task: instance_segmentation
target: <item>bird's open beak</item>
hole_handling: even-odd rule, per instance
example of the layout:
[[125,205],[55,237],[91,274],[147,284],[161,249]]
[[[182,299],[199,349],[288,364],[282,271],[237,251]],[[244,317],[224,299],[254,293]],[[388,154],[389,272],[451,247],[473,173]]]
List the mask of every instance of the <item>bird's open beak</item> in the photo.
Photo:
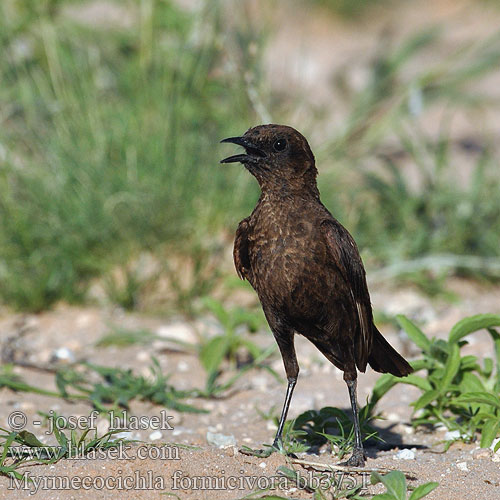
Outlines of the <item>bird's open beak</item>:
[[264,152],[253,144],[245,137],[232,137],[221,140],[221,143],[232,143],[244,147],[246,151],[246,154],[240,154],[231,156],[224,159],[219,162],[221,163],[228,163],[239,162],[243,163],[248,162],[255,161],[259,158],[262,158],[266,156]]

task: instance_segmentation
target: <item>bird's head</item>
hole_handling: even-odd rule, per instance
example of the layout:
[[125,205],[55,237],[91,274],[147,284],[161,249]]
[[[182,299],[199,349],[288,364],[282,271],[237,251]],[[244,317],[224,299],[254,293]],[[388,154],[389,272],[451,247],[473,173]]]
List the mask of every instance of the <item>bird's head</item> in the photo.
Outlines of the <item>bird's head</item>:
[[317,191],[316,184],[316,177],[317,173],[314,156],[305,137],[292,127],[281,125],[270,124],[268,125],[260,125],[249,129],[243,136],[224,139],[220,142],[237,144],[245,149],[245,154],[238,154],[222,159],[221,163],[241,162],[258,181],[262,190],[301,190],[309,188]]

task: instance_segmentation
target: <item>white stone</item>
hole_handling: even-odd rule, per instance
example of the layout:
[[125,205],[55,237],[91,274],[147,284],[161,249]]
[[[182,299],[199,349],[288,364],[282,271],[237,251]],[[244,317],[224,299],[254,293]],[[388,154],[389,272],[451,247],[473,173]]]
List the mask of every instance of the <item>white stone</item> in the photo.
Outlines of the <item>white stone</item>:
[[152,441],[155,441],[161,439],[163,435],[161,434],[163,433],[158,430],[157,430],[153,432],[149,435],[149,439]]
[[449,431],[445,434],[444,438],[446,441],[451,440],[457,440],[461,438],[461,434],[459,430],[455,430],[453,431]]
[[192,327],[185,323],[178,322],[167,325],[163,325],[156,329],[156,334],[166,340],[170,339],[185,342],[192,343],[196,343],[197,339],[194,331]]
[[52,355],[52,359],[59,361],[63,361],[66,362],[71,363],[75,361],[75,357],[73,353],[69,348],[65,347],[61,347],[53,351]]
[[225,448],[237,445],[236,440],[233,435],[226,435],[218,433],[215,433],[208,431],[206,437],[208,444],[215,446],[219,448]]
[[177,368],[179,372],[185,372],[189,371],[189,364],[185,361],[179,361],[177,365]]
[[415,458],[415,451],[408,449],[403,449],[399,451],[393,457],[394,459],[399,460],[414,460]]

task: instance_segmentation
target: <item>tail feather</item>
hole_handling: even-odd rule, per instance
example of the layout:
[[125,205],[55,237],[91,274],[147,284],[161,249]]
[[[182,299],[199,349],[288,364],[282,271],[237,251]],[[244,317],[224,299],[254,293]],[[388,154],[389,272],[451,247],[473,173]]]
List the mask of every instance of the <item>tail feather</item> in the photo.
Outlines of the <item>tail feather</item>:
[[387,341],[378,330],[374,327],[371,352],[368,359],[368,362],[375,371],[382,373],[389,373],[400,377],[405,376],[413,372],[412,368],[409,364]]

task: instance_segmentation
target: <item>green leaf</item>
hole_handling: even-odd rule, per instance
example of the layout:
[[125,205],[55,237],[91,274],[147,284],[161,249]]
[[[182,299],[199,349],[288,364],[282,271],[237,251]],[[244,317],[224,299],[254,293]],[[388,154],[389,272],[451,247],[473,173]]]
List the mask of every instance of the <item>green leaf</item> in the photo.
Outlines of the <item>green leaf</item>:
[[499,409],[500,409],[500,398],[493,394],[485,392],[469,392],[459,396],[457,399],[461,402],[471,403],[484,404],[490,405]]
[[217,370],[221,363],[227,353],[228,347],[228,340],[226,336],[219,335],[213,338],[202,347],[200,354],[200,360],[208,374]]
[[479,314],[465,318],[454,325],[451,330],[449,336],[449,343],[455,343],[467,335],[478,330],[491,328],[496,326],[500,326],[500,315],[494,314]]
[[228,323],[228,313],[221,302],[211,297],[208,296],[203,298],[203,304],[225,327]]
[[3,465],[7,456],[9,449],[10,446],[17,436],[17,432],[11,432],[7,437],[6,441],[2,444],[4,448],[2,454],[0,457],[0,465]]
[[438,486],[439,486],[439,483],[435,482],[429,482],[415,488],[410,497],[409,500],[418,500],[429,494],[432,491]]
[[370,405],[374,405],[395,385],[400,382],[400,379],[390,374],[383,374],[377,381],[373,389],[372,394],[370,398]]
[[486,448],[490,447],[493,441],[497,436],[499,432],[500,428],[500,420],[493,418],[495,419],[490,419],[485,422],[482,428],[481,434],[480,447],[482,448]]
[[423,351],[427,351],[430,349],[431,343],[424,333],[412,322],[404,315],[397,315],[396,318],[401,327],[403,328],[411,340]]
[[414,403],[414,406],[415,410],[426,407],[428,405],[433,401],[439,396],[439,391],[437,390],[433,390],[425,393]]
[[395,500],[406,500],[406,479],[403,473],[399,471],[393,471],[383,476],[375,472],[373,472],[371,476],[371,481],[373,485],[381,481],[387,489],[387,493],[393,496]]
[[428,391],[432,390],[432,387],[428,380],[422,377],[410,374],[411,375],[409,375],[405,377],[403,382],[406,384],[413,385],[423,390],[424,391]]
[[38,439],[34,434],[28,431],[24,430],[20,432],[19,432],[16,438],[16,441],[18,441],[22,444],[31,447],[42,447],[46,446],[40,441]]
[[481,380],[477,376],[470,372],[465,372],[462,377],[462,381],[460,383],[460,393],[462,394],[470,392],[482,392],[486,390]]
[[459,348],[457,344],[453,344],[451,347],[451,351],[446,361],[444,369],[444,375],[441,382],[440,387],[440,392],[441,394],[445,393],[448,389],[460,366],[460,352]]

